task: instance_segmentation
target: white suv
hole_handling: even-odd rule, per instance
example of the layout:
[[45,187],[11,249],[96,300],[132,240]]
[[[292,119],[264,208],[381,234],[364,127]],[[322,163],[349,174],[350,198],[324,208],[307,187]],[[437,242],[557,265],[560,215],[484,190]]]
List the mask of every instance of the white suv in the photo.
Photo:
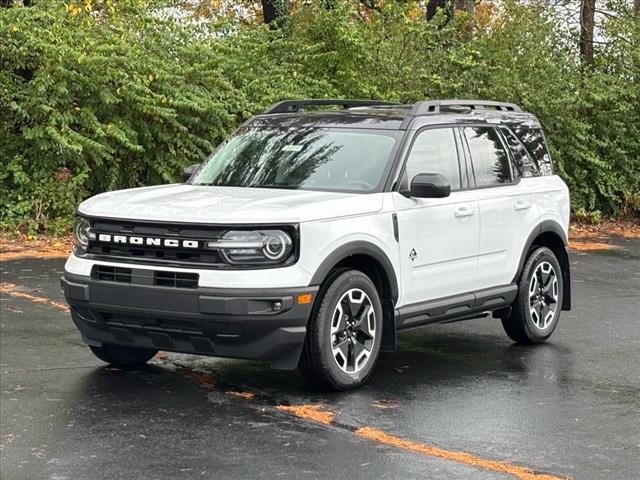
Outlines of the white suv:
[[[556,327],[561,310],[570,309],[570,271],[566,248],[570,210],[568,188],[554,172],[539,121],[513,104],[471,100],[420,101],[413,105],[357,100],[302,100],[281,102],[245,123],[202,164],[187,168],[185,183],[116,191],[98,195],[80,204],[74,229],[75,249],[66,264],[62,284],[74,321],[93,352],[104,361],[123,366],[141,365],[162,350],[226,357],[268,360],[275,369],[299,369],[313,382],[325,388],[344,389],[362,384],[372,371],[380,352],[396,349],[396,331],[420,325],[489,316],[500,318],[508,336],[518,343],[544,342]],[[321,105],[343,107],[322,110]],[[312,105],[315,111],[299,111]]]

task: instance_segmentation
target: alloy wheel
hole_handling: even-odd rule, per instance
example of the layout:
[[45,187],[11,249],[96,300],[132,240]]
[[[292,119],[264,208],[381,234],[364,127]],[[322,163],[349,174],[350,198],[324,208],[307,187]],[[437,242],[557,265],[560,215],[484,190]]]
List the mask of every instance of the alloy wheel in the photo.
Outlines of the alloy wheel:
[[536,327],[542,330],[546,329],[552,324],[558,304],[559,288],[558,280],[556,272],[554,268],[549,262],[543,261],[535,268],[529,284],[529,309],[532,321]]
[[371,356],[376,334],[376,317],[373,305],[370,298],[362,289],[353,288],[343,294],[335,307],[331,323],[331,341],[332,355],[339,368],[344,372],[350,374],[356,373],[363,369]]

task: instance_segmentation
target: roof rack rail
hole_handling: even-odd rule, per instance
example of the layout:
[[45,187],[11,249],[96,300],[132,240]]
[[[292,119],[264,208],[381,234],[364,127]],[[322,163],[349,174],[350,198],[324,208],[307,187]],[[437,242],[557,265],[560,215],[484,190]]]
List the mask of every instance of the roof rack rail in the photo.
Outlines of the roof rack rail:
[[466,100],[449,99],[445,100],[435,100],[419,101],[414,104],[411,113],[413,115],[419,115],[433,113],[439,113],[443,107],[465,107],[472,110],[481,109],[492,109],[500,111],[521,112],[521,108],[517,105],[513,103],[500,102],[484,100]]
[[398,105],[398,103],[374,100],[340,99],[303,99],[299,100],[285,100],[274,104],[264,111],[263,114],[291,113],[298,112],[303,106],[311,106],[334,105],[340,106],[344,109],[355,107],[387,105]]

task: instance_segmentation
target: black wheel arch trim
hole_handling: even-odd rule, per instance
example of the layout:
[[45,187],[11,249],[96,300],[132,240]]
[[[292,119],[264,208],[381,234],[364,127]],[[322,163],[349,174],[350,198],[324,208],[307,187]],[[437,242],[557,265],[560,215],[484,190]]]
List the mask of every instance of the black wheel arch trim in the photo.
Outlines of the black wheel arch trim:
[[389,283],[393,303],[398,299],[399,291],[397,277],[392,263],[385,252],[381,248],[370,242],[364,241],[352,241],[337,248],[327,256],[316,270],[309,284],[312,285],[320,285],[335,266],[344,260],[355,255],[366,255],[372,257],[381,265]]
[[516,282],[520,277],[530,250],[536,238],[545,233],[551,233],[557,236],[561,240],[563,247],[558,258],[561,268],[564,289],[563,294],[562,310],[571,310],[571,282],[570,267],[567,249],[568,241],[567,236],[559,223],[553,220],[545,220],[535,227],[529,235],[523,248],[516,273],[512,281]]

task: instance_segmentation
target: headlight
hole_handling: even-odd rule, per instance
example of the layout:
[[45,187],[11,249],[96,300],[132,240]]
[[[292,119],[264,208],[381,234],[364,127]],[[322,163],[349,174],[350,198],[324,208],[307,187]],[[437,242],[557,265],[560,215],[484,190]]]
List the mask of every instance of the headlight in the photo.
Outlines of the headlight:
[[232,264],[275,264],[282,263],[289,258],[293,250],[293,240],[287,232],[280,230],[257,230],[255,231],[227,231],[217,242],[208,242],[206,247],[218,250],[225,261]]
[[91,227],[89,222],[86,218],[80,217],[76,217],[73,229],[73,233],[74,253],[81,254],[85,254],[90,240],[93,234],[90,230]]

